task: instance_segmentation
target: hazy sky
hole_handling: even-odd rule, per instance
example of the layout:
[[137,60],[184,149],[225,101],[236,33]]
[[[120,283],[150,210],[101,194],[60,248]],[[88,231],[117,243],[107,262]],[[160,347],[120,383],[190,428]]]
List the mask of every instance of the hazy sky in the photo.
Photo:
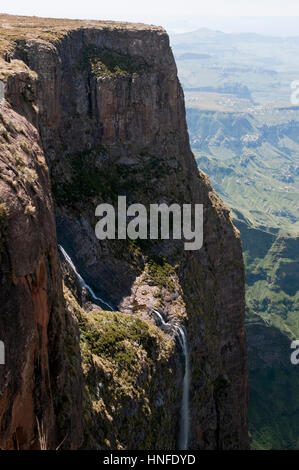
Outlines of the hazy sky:
[[[49,0],[44,2],[39,0],[10,0],[2,3],[1,12],[11,14],[90,19],[105,19],[129,21],[138,21],[159,24],[170,30],[185,31],[205,26],[234,32],[240,30],[259,32],[263,32],[263,24],[266,33],[275,34],[299,34],[299,0],[149,0],[104,0],[100,1],[84,0],[79,2],[68,0]],[[262,18],[256,18],[265,16],[277,17],[263,22]],[[279,20],[280,16],[291,17]],[[232,18],[230,17],[251,17],[255,18]]]

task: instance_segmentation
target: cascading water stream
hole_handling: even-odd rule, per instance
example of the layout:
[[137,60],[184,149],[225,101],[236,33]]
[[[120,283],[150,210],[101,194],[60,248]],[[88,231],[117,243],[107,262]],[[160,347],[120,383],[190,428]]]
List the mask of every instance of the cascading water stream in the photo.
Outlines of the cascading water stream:
[[[190,382],[189,371],[189,355],[187,337],[184,327],[178,323],[170,323],[166,322],[160,312],[154,309],[152,309],[150,313],[154,313],[162,326],[170,328],[175,332],[175,336],[177,337],[183,353],[185,366],[183,382],[183,388],[181,410],[179,435],[178,444],[179,450],[188,450],[189,432],[189,386]],[[62,246],[58,244],[58,247],[64,258],[74,272],[82,287],[86,289],[94,300],[106,306],[109,310],[113,311],[114,309],[111,305],[96,295],[90,286],[84,280],[77,270],[70,256],[66,252]]]
[[169,327],[175,331],[176,336],[178,339],[183,352],[185,367],[183,382],[183,388],[181,410],[181,416],[179,434],[178,444],[179,450],[188,450],[189,432],[189,425],[190,421],[189,416],[189,388],[190,384],[189,363],[189,353],[188,349],[187,336],[184,328],[182,325],[175,323],[173,324],[165,322],[165,321],[161,313],[153,309],[152,311],[156,316],[163,326]]
[[93,299],[94,300],[108,307],[109,310],[113,311],[114,309],[112,306],[101,298],[97,296],[96,295],[92,289],[85,281],[78,272],[72,260],[61,245],[58,245],[58,247],[63,256],[66,261],[70,266],[74,272],[82,287],[84,287],[90,294]]

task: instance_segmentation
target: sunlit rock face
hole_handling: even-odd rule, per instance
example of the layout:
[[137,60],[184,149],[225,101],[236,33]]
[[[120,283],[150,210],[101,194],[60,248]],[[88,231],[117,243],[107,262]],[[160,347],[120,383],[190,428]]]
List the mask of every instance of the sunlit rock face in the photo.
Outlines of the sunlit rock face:
[[[149,449],[175,449],[178,445],[184,371],[182,353],[171,329],[162,329],[148,313],[150,308],[159,308],[168,323],[180,322],[185,326],[189,349],[189,449],[242,449],[248,446],[247,408],[248,400],[247,365],[244,323],[244,270],[239,234],[232,224],[229,213],[213,190],[206,175],[198,170],[190,149],[185,117],[184,99],[166,32],[161,28],[146,25],[50,20],[50,25],[39,19],[27,19],[39,27],[28,26],[25,37],[23,28],[3,63],[6,100],[2,106],[4,130],[0,135],[4,163],[1,167],[0,194],[3,212],[1,216],[1,297],[0,331],[7,350],[7,363],[0,371],[0,407],[1,425],[0,448],[39,448],[45,440],[48,448]],[[118,195],[126,195],[128,203],[187,203],[204,205],[204,245],[199,251],[186,251],[181,240],[98,240],[95,235],[95,208],[100,202],[116,203]],[[80,286],[70,267],[58,257],[54,213],[58,240],[72,258],[80,274],[97,295],[114,306],[115,312],[103,312]],[[22,20],[5,16],[2,22],[17,24]]]

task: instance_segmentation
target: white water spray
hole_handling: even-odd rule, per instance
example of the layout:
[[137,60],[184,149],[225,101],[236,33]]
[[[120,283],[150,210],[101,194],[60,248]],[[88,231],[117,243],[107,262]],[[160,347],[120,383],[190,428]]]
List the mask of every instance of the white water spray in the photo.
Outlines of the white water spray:
[[92,289],[85,281],[81,276],[77,270],[72,260],[61,245],[58,245],[58,247],[64,257],[66,261],[70,266],[74,272],[80,283],[90,294],[93,299],[94,300],[99,302],[107,306],[109,310],[113,311],[114,309],[112,306],[101,298],[97,296],[96,295]]
[[189,388],[190,384],[189,361],[189,355],[187,339],[185,328],[181,325],[177,323],[172,324],[166,322],[160,312],[153,309],[152,311],[156,316],[159,320],[163,326],[167,326],[174,330],[177,338],[178,338],[184,356],[185,368],[183,382],[183,388],[181,409],[180,424],[178,444],[179,450],[188,450],[189,432],[189,425],[190,421],[189,414]]

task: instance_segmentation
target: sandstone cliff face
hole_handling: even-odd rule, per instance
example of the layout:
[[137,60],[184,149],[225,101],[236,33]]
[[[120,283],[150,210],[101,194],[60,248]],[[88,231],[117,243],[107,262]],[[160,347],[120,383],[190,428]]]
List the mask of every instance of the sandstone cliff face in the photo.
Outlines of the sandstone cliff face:
[[[52,200],[51,196],[48,171],[37,130],[31,125],[27,119],[16,112],[4,101],[0,106],[1,125],[1,176],[0,180],[1,210],[0,223],[1,227],[0,248],[1,263],[0,276],[1,281],[0,300],[1,309],[0,322],[1,339],[5,345],[6,364],[0,368],[0,447],[6,449],[40,448],[40,439],[44,438],[46,446],[53,448],[61,436],[57,418],[60,414],[61,428],[69,432],[69,446],[78,446],[82,439],[80,425],[80,411],[81,404],[79,346],[74,345],[74,353],[77,357],[79,377],[75,378],[65,373],[69,365],[64,352],[64,343],[77,327],[71,317],[66,318],[64,310]],[[66,417],[61,416],[62,401],[65,394],[69,394],[78,408],[69,411]],[[67,421],[74,423],[73,430]],[[18,92],[18,104],[21,98]]]
[[[80,447],[81,430],[84,434],[83,447],[174,449],[177,439],[183,370],[180,351],[172,335],[155,327],[148,315],[148,307],[160,308],[169,322],[177,320],[185,324],[189,341],[191,376],[190,401],[191,416],[189,449],[215,449],[246,448],[248,444],[247,413],[247,367],[244,322],[244,271],[239,235],[233,226],[228,212],[212,189],[206,176],[198,170],[189,146],[185,117],[184,101],[167,35],[163,29],[139,25],[55,22],[51,25],[53,33],[49,39],[41,23],[39,38],[33,30],[17,40],[10,53],[13,60],[6,66],[6,97],[18,119],[30,127],[34,144],[47,161],[40,173],[35,169],[40,190],[40,210],[23,216],[27,229],[21,245],[22,255],[16,250],[7,261],[9,270],[16,270],[20,279],[33,276],[34,281],[27,282],[30,307],[23,301],[21,311],[16,305],[12,283],[7,288],[6,298],[12,307],[20,319],[32,317],[32,322],[20,334],[31,356],[18,365],[19,374],[27,369],[25,386],[13,373],[12,382],[17,394],[22,392],[33,402],[34,373],[30,369],[36,355],[41,356],[42,377],[40,395],[44,394],[52,437],[50,445],[58,445],[57,439],[64,439],[57,427],[74,430],[64,443],[65,447]],[[98,241],[94,235],[96,205],[102,202],[114,203],[119,195],[126,195],[128,203],[204,203],[204,244],[200,251],[184,251],[181,241]],[[106,313],[76,297],[71,275],[65,266],[65,304],[63,300],[52,206],[47,168],[49,169],[55,205],[58,239],[75,261],[81,274],[97,293],[115,306],[116,312],[109,322]],[[75,315],[80,327],[84,379],[83,418],[71,413],[80,397],[80,358],[76,342],[71,343],[72,358],[63,348],[71,327],[76,329]],[[18,246],[13,237],[13,211],[17,198],[13,188],[1,178],[4,187],[1,197],[11,211],[3,237],[5,246]],[[3,414],[12,406],[16,408],[15,419],[8,415],[5,431],[10,442],[23,415],[14,398],[7,399],[7,385],[1,381]],[[71,384],[74,379],[64,367],[68,360],[79,373],[77,386],[66,392],[67,408],[59,422],[55,401],[62,393],[61,380]],[[33,405],[28,410],[31,422],[24,445],[27,449],[37,439]],[[61,375],[51,372],[51,361],[57,355]],[[122,336],[115,338],[115,323],[121,323]],[[37,166],[37,154],[30,156],[31,165]],[[24,287],[18,287],[17,295],[22,299]],[[59,329],[66,337],[57,338]],[[8,321],[1,310],[1,321]],[[55,340],[59,343],[54,355]],[[3,446],[15,446],[4,441]],[[21,102],[19,90],[23,89]]]

